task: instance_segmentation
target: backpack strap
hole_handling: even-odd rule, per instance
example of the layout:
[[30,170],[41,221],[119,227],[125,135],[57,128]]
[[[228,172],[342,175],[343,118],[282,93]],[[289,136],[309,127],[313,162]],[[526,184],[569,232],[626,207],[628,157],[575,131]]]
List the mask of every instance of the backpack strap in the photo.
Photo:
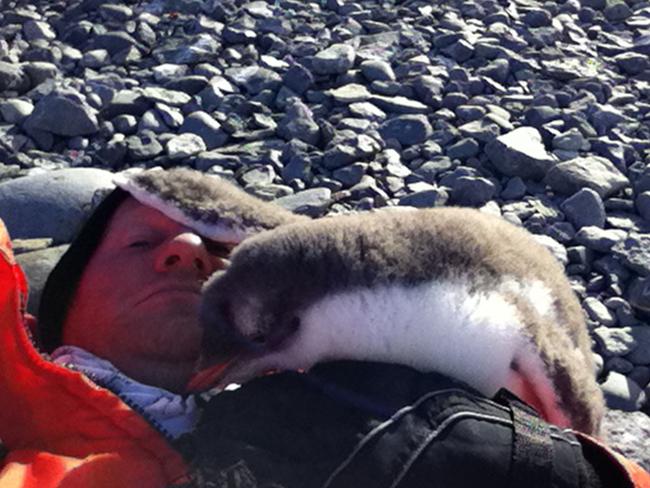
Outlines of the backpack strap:
[[525,486],[529,488],[545,488],[551,486],[553,465],[553,443],[549,425],[539,417],[536,411],[524,403],[508,390],[501,389],[495,397],[495,401],[507,406],[510,411],[513,422],[513,435],[512,466],[510,486],[514,488]]

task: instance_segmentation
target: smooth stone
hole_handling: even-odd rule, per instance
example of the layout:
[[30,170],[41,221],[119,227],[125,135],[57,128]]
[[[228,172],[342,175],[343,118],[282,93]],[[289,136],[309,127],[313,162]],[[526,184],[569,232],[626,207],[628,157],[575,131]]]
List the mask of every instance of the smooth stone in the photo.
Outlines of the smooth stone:
[[182,64],[165,63],[158,65],[151,68],[154,78],[157,83],[165,83],[171,80],[179,78],[186,75],[189,71],[189,66]]
[[78,230],[81,224],[89,215],[92,209],[91,202],[96,191],[113,188],[112,173],[101,169],[85,168],[76,168],[44,172],[0,183],[0,217],[5,223],[12,238],[25,239],[47,237],[53,238],[54,244],[70,242]]
[[650,315],[650,277],[639,277],[632,281],[628,289],[628,299],[633,308],[640,310]]
[[88,49],[106,49],[112,57],[119,53],[127,50],[132,47],[136,47],[138,43],[131,35],[126,32],[120,31],[112,31],[94,36],[88,45]]
[[364,134],[357,134],[346,130],[347,134],[343,134],[339,133],[329,145],[323,155],[322,165],[327,169],[333,170],[353,163],[359,161],[363,161],[372,157],[381,150],[381,145],[376,140],[369,136]]
[[184,117],[182,112],[179,108],[172,107],[162,103],[155,103],[155,109],[161,118],[165,125],[173,129],[177,129],[181,127],[184,121]]
[[398,114],[424,114],[429,112],[430,110],[428,106],[418,101],[402,96],[386,96],[374,95],[368,100],[382,110],[386,112]]
[[29,20],[23,24],[23,32],[27,41],[42,40],[51,41],[57,38],[56,32],[48,22],[33,20]]
[[464,160],[475,156],[479,153],[480,147],[478,142],[471,138],[463,138],[454,144],[446,148],[446,153],[450,158]]
[[314,83],[314,76],[308,69],[301,64],[295,63],[287,70],[283,76],[283,81],[286,86],[299,96],[304,94]]
[[270,201],[293,194],[294,190],[290,187],[285,185],[271,184],[267,184],[263,185],[249,185],[244,189],[250,194],[265,201]]
[[550,251],[553,256],[565,267],[568,263],[568,257],[566,249],[564,246],[550,236],[544,235],[534,234],[533,238],[536,242],[540,244]]
[[484,144],[488,144],[495,140],[495,138],[499,137],[501,133],[500,127],[489,119],[486,116],[485,118],[464,124],[458,127],[458,130],[462,136],[472,138]]
[[344,188],[348,188],[358,184],[366,173],[368,165],[365,163],[353,163],[353,164],[337,169],[331,174],[333,178],[341,182]]
[[603,13],[606,19],[613,22],[619,22],[624,20],[630,17],[633,13],[631,9],[624,1],[621,0],[615,1],[608,2],[608,6],[604,9]]
[[650,326],[646,325],[630,327],[630,333],[634,338],[638,345],[631,353],[625,357],[635,365],[650,365]]
[[401,145],[409,146],[422,143],[432,135],[433,130],[426,116],[422,115],[402,115],[388,120],[379,128],[379,132],[384,140],[395,139],[399,141]]
[[356,56],[355,51],[353,47],[347,44],[334,44],[329,47],[317,53],[312,60],[312,69],[316,74],[327,75],[333,75],[345,73],[353,67]]
[[611,409],[626,411],[638,411],[646,401],[646,397],[644,392],[636,383],[620,373],[614,372],[610,372],[606,381],[600,385],[605,397],[606,404]]
[[191,133],[200,136],[203,140],[208,151],[222,146],[227,142],[229,136],[222,128],[220,123],[209,114],[202,111],[196,111],[187,116],[179,129],[179,133]]
[[606,327],[599,327],[593,330],[593,335],[599,340],[602,347],[602,353],[604,357],[608,358],[616,356],[625,356],[629,354],[637,348],[639,344],[631,333],[631,327],[612,328]]
[[29,292],[27,306],[27,312],[33,315],[37,314],[40,302],[40,298],[48,276],[63,254],[68,249],[69,245],[61,245],[54,247],[23,253],[16,256],[16,260],[25,273],[29,286]]
[[644,234],[630,233],[627,237],[616,244],[612,249],[613,254],[619,258],[626,266],[642,276],[646,276],[650,275],[650,234]]
[[509,179],[507,183],[501,193],[501,198],[507,200],[516,200],[520,199],[525,195],[527,191],[527,187],[525,183],[521,177],[516,176]]
[[580,151],[585,145],[586,140],[581,132],[576,128],[572,128],[565,132],[557,135],[553,138],[552,143],[553,148],[565,151]]
[[29,77],[31,81],[32,86],[36,87],[46,81],[54,79],[59,76],[60,72],[56,64],[50,62],[40,61],[32,61],[24,64],[23,68]]
[[329,90],[326,92],[337,102],[343,104],[349,104],[357,102],[363,102],[369,99],[372,95],[364,85],[354,83],[339,87],[335,89]]
[[450,195],[452,203],[463,206],[479,207],[490,201],[496,195],[496,187],[494,183],[486,178],[469,176],[464,176],[457,179],[453,184]]
[[332,202],[332,193],[330,189],[324,188],[312,188],[290,195],[279,198],[274,202],[295,213],[307,215],[313,217],[319,217],[325,212]]
[[613,357],[606,362],[604,366],[607,371],[612,371],[623,374],[629,377],[629,373],[634,369],[634,365],[629,361],[623,358],[619,357]]
[[168,132],[171,130],[165,123],[163,119],[159,113],[152,109],[144,113],[138,123],[138,130],[140,131],[149,130],[153,132],[158,134]]
[[165,147],[167,155],[173,160],[182,159],[195,155],[206,150],[206,145],[202,138],[199,135],[191,133],[183,133],[172,138],[166,143]]
[[262,165],[247,170],[241,174],[240,179],[245,188],[252,185],[255,186],[259,186],[268,185],[272,183],[276,177],[276,173],[272,166],[268,165]]
[[588,314],[590,318],[605,326],[610,327],[616,326],[617,322],[615,314],[604,305],[601,301],[594,297],[587,297],[582,303],[584,309]]
[[81,66],[89,68],[100,68],[109,64],[110,64],[111,60],[110,55],[107,50],[103,49],[96,49],[84,53],[82,58],[79,63]]
[[127,135],[130,135],[136,132],[138,124],[138,120],[135,116],[131,115],[123,114],[125,115],[120,115],[114,118],[112,122],[115,130],[119,133]]
[[247,66],[243,67],[230,68],[225,71],[226,77],[231,80],[234,84],[243,88],[248,95],[254,96],[265,90],[276,91],[282,84],[282,79],[280,75],[274,71],[258,66]]
[[627,52],[614,56],[614,60],[618,66],[625,74],[632,75],[636,75],[644,71],[650,67],[650,62],[647,55],[631,52]]
[[18,124],[25,120],[34,110],[34,106],[30,101],[19,99],[10,99],[0,103],[0,113],[4,121],[11,124]]
[[626,176],[619,171],[609,160],[598,156],[589,156],[587,157],[580,157],[557,164],[548,171],[545,181],[554,191],[567,195],[573,194],[583,188],[590,188],[597,192],[602,199],[614,194],[630,184]]
[[107,119],[111,119],[119,115],[132,115],[138,117],[147,111],[150,107],[150,103],[144,97],[141,92],[133,90],[120,90],[114,95],[106,106],[102,111],[102,116]]
[[24,122],[29,128],[47,132],[58,135],[70,137],[95,134],[99,129],[99,125],[95,111],[85,103],[74,101],[66,97],[53,94],[45,97],[36,104],[33,112]]
[[600,252],[607,253],[617,244],[624,240],[627,236],[627,232],[617,229],[606,229],[608,230],[593,226],[586,226],[588,227],[583,227],[576,233],[575,240],[577,244],[583,245],[588,248]]
[[363,75],[370,82],[378,80],[379,81],[395,81],[396,77],[391,65],[386,61],[379,59],[365,60],[360,64],[360,68]]
[[567,199],[560,206],[569,221],[578,229],[587,226],[593,226],[603,228],[605,224],[606,216],[604,205],[602,199],[595,190],[587,188],[583,188]]
[[499,137],[486,145],[485,151],[492,164],[502,173],[509,176],[518,176],[525,179],[542,180],[554,163],[554,159],[546,150],[542,142],[542,137],[538,130],[532,127],[521,127]]
[[128,157],[136,161],[142,161],[152,159],[162,153],[164,149],[163,145],[157,140],[155,133],[148,131],[143,131],[143,132],[129,137],[125,140],[127,147]]
[[426,189],[407,194],[399,199],[398,205],[403,206],[407,206],[419,208],[427,208],[444,206],[449,199],[449,195],[447,191],[442,188],[434,187],[430,189]]
[[145,99],[155,103],[164,103],[173,106],[181,106],[187,104],[191,100],[191,96],[185,93],[160,87],[147,87],[142,90],[142,94]]
[[370,204],[370,208],[381,207],[385,205],[388,200],[388,195],[379,187],[375,178],[369,175],[364,175],[359,183],[358,183],[349,189],[351,199],[359,201],[366,200]]
[[[628,376],[634,381],[642,388],[646,388],[650,383],[650,367],[646,366],[635,366]],[[646,391],[646,395],[649,393]]]
[[371,122],[383,122],[387,117],[386,113],[371,103],[367,102],[359,102],[350,104],[348,108],[351,114],[362,118]]
[[[638,212],[645,220],[650,221],[650,191],[646,191],[641,193],[636,197],[635,201],[635,205]],[[0,105],[0,111],[2,108]]]
[[20,94],[28,90],[30,86],[30,80],[22,66],[10,63],[4,61],[0,61],[0,93],[7,91],[15,91]]
[[285,115],[278,124],[277,134],[288,141],[294,139],[298,139],[311,145],[317,145],[320,139],[320,128],[313,118],[313,114],[309,107],[297,98],[292,98],[288,101]]

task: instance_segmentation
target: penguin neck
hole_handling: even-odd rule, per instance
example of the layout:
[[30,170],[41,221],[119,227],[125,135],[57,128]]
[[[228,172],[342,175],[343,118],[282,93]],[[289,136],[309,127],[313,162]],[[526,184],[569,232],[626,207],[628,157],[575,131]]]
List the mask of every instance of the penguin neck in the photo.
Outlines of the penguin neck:
[[[487,395],[493,395],[507,381],[512,361],[527,342],[515,307],[496,291],[472,291],[467,280],[450,281],[431,281],[409,287],[395,284],[368,289],[350,289],[324,297],[305,309],[301,318],[302,327],[297,345],[301,350],[299,356],[306,355],[316,362],[340,359],[352,359],[403,364],[421,371],[436,371],[465,382]],[[299,351],[286,351],[288,356]]]
[[[437,372],[464,382],[489,397],[494,396],[499,389],[505,387],[529,401],[534,400],[533,404],[547,420],[563,426],[570,424],[566,416],[559,408],[556,391],[536,348],[524,326],[518,309],[505,295],[515,292],[535,303],[541,316],[555,315],[549,290],[538,280],[527,284],[511,279],[505,279],[490,289],[476,290],[468,277],[454,280],[434,280],[410,287],[395,284],[373,288],[343,290],[319,299],[301,313],[301,331],[293,345],[281,354],[282,367],[287,369],[308,368],[319,362],[343,359],[384,362],[409,366],[424,372]],[[513,363],[519,369],[513,372]]]

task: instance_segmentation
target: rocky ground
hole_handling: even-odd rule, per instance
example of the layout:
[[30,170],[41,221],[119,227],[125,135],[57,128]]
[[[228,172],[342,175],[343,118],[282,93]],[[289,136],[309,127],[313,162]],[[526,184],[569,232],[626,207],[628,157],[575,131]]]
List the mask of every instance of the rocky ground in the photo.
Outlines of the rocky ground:
[[[86,167],[115,171],[135,166],[187,166],[231,178],[252,193],[312,216],[395,205],[422,207],[463,204],[496,213],[530,230],[562,261],[589,320],[602,385],[611,409],[612,442],[650,467],[650,262],[650,15],[650,0],[481,0],[477,1],[285,0],[121,0],[0,0],[0,212],[16,238],[50,237],[49,241],[21,241],[19,248],[27,267],[56,258],[89,198],[82,189],[52,183],[51,170]],[[81,187],[104,181],[102,172],[77,172]],[[56,191],[65,191],[65,214],[47,199]]]

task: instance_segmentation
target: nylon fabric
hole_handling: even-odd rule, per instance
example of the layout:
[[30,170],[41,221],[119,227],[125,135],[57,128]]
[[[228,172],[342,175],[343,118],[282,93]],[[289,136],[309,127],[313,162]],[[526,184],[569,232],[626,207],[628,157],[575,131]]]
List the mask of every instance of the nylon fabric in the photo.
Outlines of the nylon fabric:
[[186,479],[187,467],[183,459],[156,430],[112,393],[93,384],[81,374],[50,363],[35,350],[27,334],[23,318],[27,289],[23,273],[14,261],[9,237],[4,225],[0,222],[0,373],[0,436],[9,452],[0,463],[0,485],[4,488],[46,488],[116,487],[153,488],[166,486]]

